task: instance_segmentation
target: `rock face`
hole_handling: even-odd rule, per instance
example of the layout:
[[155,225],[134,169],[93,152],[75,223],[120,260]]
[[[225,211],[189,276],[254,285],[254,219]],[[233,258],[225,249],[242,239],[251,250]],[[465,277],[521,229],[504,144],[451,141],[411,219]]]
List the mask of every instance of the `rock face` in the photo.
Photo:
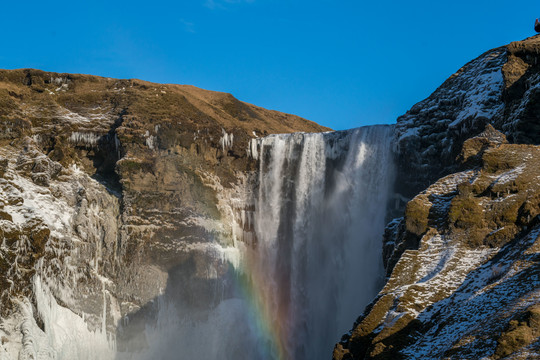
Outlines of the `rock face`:
[[396,147],[402,174],[407,177],[401,180],[397,190],[409,199],[441,177],[459,169],[460,164],[455,161],[461,150],[465,140],[483,131],[486,125],[490,124],[506,134],[511,143],[539,144],[540,140],[538,128],[540,124],[538,102],[540,94],[538,71],[539,73],[540,38],[536,36],[531,38],[489,51],[465,65],[441,85],[431,96],[415,105],[404,115],[398,118],[396,128]]
[[[242,210],[242,185],[257,164],[246,153],[250,139],[268,134],[297,131],[320,132],[328,129],[298,117],[264,109],[239,101],[229,94],[207,91],[188,86],[155,84],[137,80],[120,80],[81,75],[49,73],[35,70],[0,71],[0,320],[0,359],[55,358],[55,354],[71,355],[75,358],[110,356],[112,336],[119,350],[132,350],[146,341],[136,337],[155,312],[155,299],[161,295],[175,299],[179,306],[198,309],[214,307],[219,299],[210,296],[228,275],[228,264],[235,261],[234,219]],[[89,338],[103,347],[81,350],[72,344]],[[60,321],[70,321],[73,334],[65,334]]]
[[333,359],[452,359],[475,358],[495,359],[504,358],[519,359],[540,358],[540,329],[537,321],[540,298],[540,186],[539,108],[540,72],[538,65],[540,38],[537,36],[487,52],[463,67],[430,96],[399,118],[396,128],[396,145],[399,184],[395,186],[402,199],[413,198],[404,205],[404,216],[395,219],[387,225],[384,243],[384,257],[387,280],[383,289],[334,349]]

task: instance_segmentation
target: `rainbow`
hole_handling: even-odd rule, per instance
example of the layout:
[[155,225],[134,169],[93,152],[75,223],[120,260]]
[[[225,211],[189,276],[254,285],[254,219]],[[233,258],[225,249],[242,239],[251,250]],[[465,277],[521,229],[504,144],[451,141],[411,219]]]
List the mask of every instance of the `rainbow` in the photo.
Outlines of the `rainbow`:
[[247,268],[251,270],[250,272],[244,271],[236,271],[236,284],[242,298],[246,301],[248,309],[248,317],[249,325],[260,343],[257,344],[260,352],[260,359],[285,360],[292,358],[287,349],[287,343],[290,339],[290,332],[288,324],[290,324],[288,306],[280,306],[276,302],[276,290],[269,285],[272,281],[264,276],[264,272],[253,262],[249,261]]

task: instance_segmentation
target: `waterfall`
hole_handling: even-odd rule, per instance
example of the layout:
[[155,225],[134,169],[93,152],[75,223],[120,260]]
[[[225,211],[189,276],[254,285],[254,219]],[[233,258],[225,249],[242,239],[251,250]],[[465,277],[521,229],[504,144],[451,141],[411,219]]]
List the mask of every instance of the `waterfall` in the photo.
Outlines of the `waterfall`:
[[[191,264],[170,270],[167,288],[141,310],[123,318],[116,334],[116,343],[101,333],[88,333],[84,336],[111,353],[101,358],[122,360],[175,359],[276,360],[314,360],[331,358],[333,346],[351,327],[354,321],[376,294],[382,284],[383,274],[381,252],[387,205],[394,176],[391,147],[393,126],[373,126],[345,131],[307,134],[302,133],[273,135],[251,141],[249,153],[258,160],[259,170],[246,183],[242,198],[223,197],[231,203],[240,203],[238,216],[232,216],[233,228],[245,233],[234,236],[235,262],[229,264],[225,249],[215,242],[191,245],[190,252],[201,263],[224,264],[218,277],[214,267],[205,278],[192,275]],[[48,312],[70,320],[69,311],[59,312],[56,302],[45,308],[38,297],[38,309],[52,309]],[[42,316],[55,337],[60,330],[47,324],[57,317]],[[180,294],[198,296],[194,301],[182,301]],[[83,344],[65,342],[76,350]],[[108,311],[104,301],[103,313]]]
[[387,203],[393,177],[391,147],[392,128],[388,126],[373,126],[339,132],[307,134],[302,133],[275,135],[253,140],[250,146],[252,156],[258,159],[260,164],[255,203],[254,219],[256,240],[248,250],[244,266],[258,302],[256,311],[261,312],[273,335],[272,357],[283,359],[330,359],[333,346],[352,325],[354,320],[378,292],[383,273],[381,253]]

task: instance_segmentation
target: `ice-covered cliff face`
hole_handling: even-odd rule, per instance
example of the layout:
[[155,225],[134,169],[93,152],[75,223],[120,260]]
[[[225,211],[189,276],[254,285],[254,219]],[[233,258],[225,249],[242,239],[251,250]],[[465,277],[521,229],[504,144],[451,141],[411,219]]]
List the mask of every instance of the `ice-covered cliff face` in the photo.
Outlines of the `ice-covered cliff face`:
[[[0,262],[2,272],[0,283],[1,305],[0,336],[2,344],[0,348],[0,359],[90,359],[109,356],[113,353],[115,324],[121,317],[118,301],[113,292],[110,279],[104,275],[121,265],[116,256],[120,204],[116,196],[107,192],[105,188],[74,165],[69,168],[64,168],[41,153],[30,138],[24,142],[24,150],[19,153],[17,147],[7,146],[0,148],[0,156],[4,159],[0,181],[0,227],[1,231]],[[47,186],[42,182],[47,178]]]

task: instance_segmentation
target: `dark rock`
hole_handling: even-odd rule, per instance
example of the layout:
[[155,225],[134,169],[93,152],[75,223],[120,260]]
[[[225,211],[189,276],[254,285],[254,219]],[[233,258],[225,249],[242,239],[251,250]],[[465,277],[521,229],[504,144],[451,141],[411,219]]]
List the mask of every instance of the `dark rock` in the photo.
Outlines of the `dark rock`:
[[7,169],[9,162],[10,161],[6,158],[0,157],[0,177],[3,177]]

